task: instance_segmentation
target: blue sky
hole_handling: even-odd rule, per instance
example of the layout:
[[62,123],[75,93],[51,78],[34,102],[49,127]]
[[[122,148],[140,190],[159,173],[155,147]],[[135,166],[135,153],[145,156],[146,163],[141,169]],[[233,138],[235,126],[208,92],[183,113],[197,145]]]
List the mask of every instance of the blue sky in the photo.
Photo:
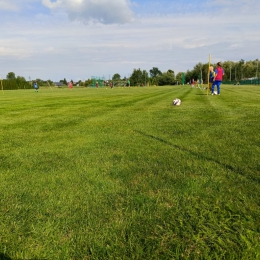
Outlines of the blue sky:
[[109,79],[116,73],[128,77],[136,67],[148,71],[153,67],[157,67],[163,72],[171,69],[177,72],[190,70],[199,62],[206,63],[211,53],[213,62],[230,60],[234,61],[245,60],[254,60],[260,57],[260,36],[259,32],[260,24],[260,0],[204,0],[200,1],[182,0],[94,0],[0,0],[0,15],[1,19],[0,28],[1,33],[0,42],[0,77],[5,78],[8,72],[15,72],[16,76],[22,76],[26,78],[40,79],[57,81],[61,79],[85,80],[94,76],[104,76]]

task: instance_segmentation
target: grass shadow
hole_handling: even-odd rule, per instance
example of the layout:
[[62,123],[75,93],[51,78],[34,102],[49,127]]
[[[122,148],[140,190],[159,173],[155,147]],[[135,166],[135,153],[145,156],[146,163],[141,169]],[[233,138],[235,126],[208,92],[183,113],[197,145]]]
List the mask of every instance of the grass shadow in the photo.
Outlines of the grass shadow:
[[0,252],[0,260],[11,260],[13,259],[8,256]]
[[[13,259],[7,255],[3,253],[0,252],[0,260],[22,260],[23,259],[19,259],[15,258],[15,259],[13,257]],[[48,260],[44,258],[29,258],[31,259],[27,259],[30,260]]]
[[188,149],[177,145],[163,139],[159,137],[157,137],[153,135],[147,134],[143,132],[138,130],[134,130],[134,132],[138,133],[146,137],[151,138],[155,140],[159,141],[181,151],[187,152],[188,153],[192,156],[196,157],[197,158],[199,157],[205,160],[213,162],[233,172],[242,176],[248,180],[248,181],[253,182],[260,183],[260,178],[259,178],[256,176],[251,176],[253,175],[248,176],[240,169],[227,164],[224,164],[217,160],[206,156],[205,155],[196,153]]

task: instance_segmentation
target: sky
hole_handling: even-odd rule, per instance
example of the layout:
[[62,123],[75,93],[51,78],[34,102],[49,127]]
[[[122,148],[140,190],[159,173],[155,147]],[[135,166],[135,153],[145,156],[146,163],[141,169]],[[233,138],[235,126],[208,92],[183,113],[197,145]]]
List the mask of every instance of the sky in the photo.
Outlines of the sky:
[[37,79],[57,81],[64,79],[77,81],[89,79],[93,76],[111,79],[114,74],[119,73],[121,78],[130,76],[135,68],[148,71],[154,67],[164,72],[170,69],[177,73],[193,69],[198,62],[207,63],[211,54],[212,62],[224,61],[255,60],[260,57],[260,0],[128,0],[0,0],[0,76],[3,80],[9,72],[14,72],[16,76],[23,76],[26,80]]

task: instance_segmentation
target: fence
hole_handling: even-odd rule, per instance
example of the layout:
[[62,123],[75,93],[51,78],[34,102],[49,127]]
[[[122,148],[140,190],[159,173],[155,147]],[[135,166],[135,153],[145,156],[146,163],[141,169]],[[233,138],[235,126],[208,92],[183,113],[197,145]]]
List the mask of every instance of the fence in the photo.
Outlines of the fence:
[[250,79],[245,79],[237,81],[225,81],[221,82],[224,84],[235,85],[260,85],[260,78],[252,78]]
[[91,86],[94,87],[103,87],[104,85],[105,78],[103,77],[98,77],[92,76],[91,79]]

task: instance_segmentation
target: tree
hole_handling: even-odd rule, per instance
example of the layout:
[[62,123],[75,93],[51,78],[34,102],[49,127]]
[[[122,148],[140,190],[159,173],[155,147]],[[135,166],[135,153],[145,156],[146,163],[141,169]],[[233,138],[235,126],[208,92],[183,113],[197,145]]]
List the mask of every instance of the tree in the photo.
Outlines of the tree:
[[6,79],[10,80],[15,79],[16,79],[15,73],[13,72],[9,72],[6,77]]
[[241,59],[238,63],[237,62],[235,67],[236,71],[236,79],[238,80],[242,80],[244,77],[243,72],[245,65],[245,63],[243,59]]
[[194,71],[187,70],[187,72],[185,74],[185,79],[186,83],[191,81],[194,77]]
[[87,79],[87,81],[86,79],[83,85],[86,87],[91,86],[92,82],[92,80],[91,79]]
[[158,85],[172,85],[176,84],[174,73],[173,71],[169,70],[166,72],[162,73],[162,75],[158,77]]
[[245,63],[244,71],[243,73],[245,78],[251,78],[256,77],[258,73],[257,72],[257,60],[253,61],[249,61]]
[[145,87],[147,84],[148,81],[149,83],[149,76],[147,71],[145,70],[143,70],[142,73],[142,82],[143,80]]
[[121,78],[120,74],[117,73],[113,75],[112,79],[113,81],[117,81],[121,79]]
[[134,69],[132,75],[130,77],[130,81],[132,86],[141,86],[141,85],[145,86],[149,80],[148,72],[145,70],[141,71],[140,67],[139,69]]
[[167,72],[167,73],[175,75],[173,74],[175,74],[173,70],[169,69]]
[[18,77],[16,79],[20,81],[26,81],[24,77],[20,76],[16,76]]
[[130,77],[130,81],[132,86],[137,86],[142,84],[143,83],[142,80],[142,72],[140,68],[138,69],[134,69],[132,75]]
[[48,85],[49,84],[51,87],[53,83],[53,81],[52,81],[49,79],[46,81]]
[[149,71],[150,73],[151,78],[154,78],[158,76],[162,75],[162,72],[156,67],[154,67]]
[[63,80],[61,80],[59,81],[65,85],[67,85],[67,81],[65,77]]
[[[178,72],[176,76],[176,82],[177,80],[178,84],[182,84],[182,79],[183,75],[182,77],[183,73],[184,72]],[[184,83],[185,83],[185,82],[184,81]]]
[[208,68],[207,64],[203,64],[200,62],[194,66],[192,78],[195,80],[202,79],[204,83],[207,77],[208,72]]
[[26,82],[25,78],[20,76],[16,76],[18,77],[14,80],[11,81],[15,81],[15,85],[16,84],[18,88],[25,88],[25,85],[27,85]]
[[222,66],[224,70],[225,74],[223,78],[223,81],[230,81],[235,80],[235,64],[236,66],[235,62],[231,61],[226,61],[224,62],[223,62]]
[[209,71],[208,65],[209,67],[208,63],[203,64],[200,62],[194,66],[193,70],[190,71],[188,70],[185,75],[185,80],[186,82],[190,82],[192,79],[197,80],[202,78],[202,79],[204,83],[208,82],[208,69]]

